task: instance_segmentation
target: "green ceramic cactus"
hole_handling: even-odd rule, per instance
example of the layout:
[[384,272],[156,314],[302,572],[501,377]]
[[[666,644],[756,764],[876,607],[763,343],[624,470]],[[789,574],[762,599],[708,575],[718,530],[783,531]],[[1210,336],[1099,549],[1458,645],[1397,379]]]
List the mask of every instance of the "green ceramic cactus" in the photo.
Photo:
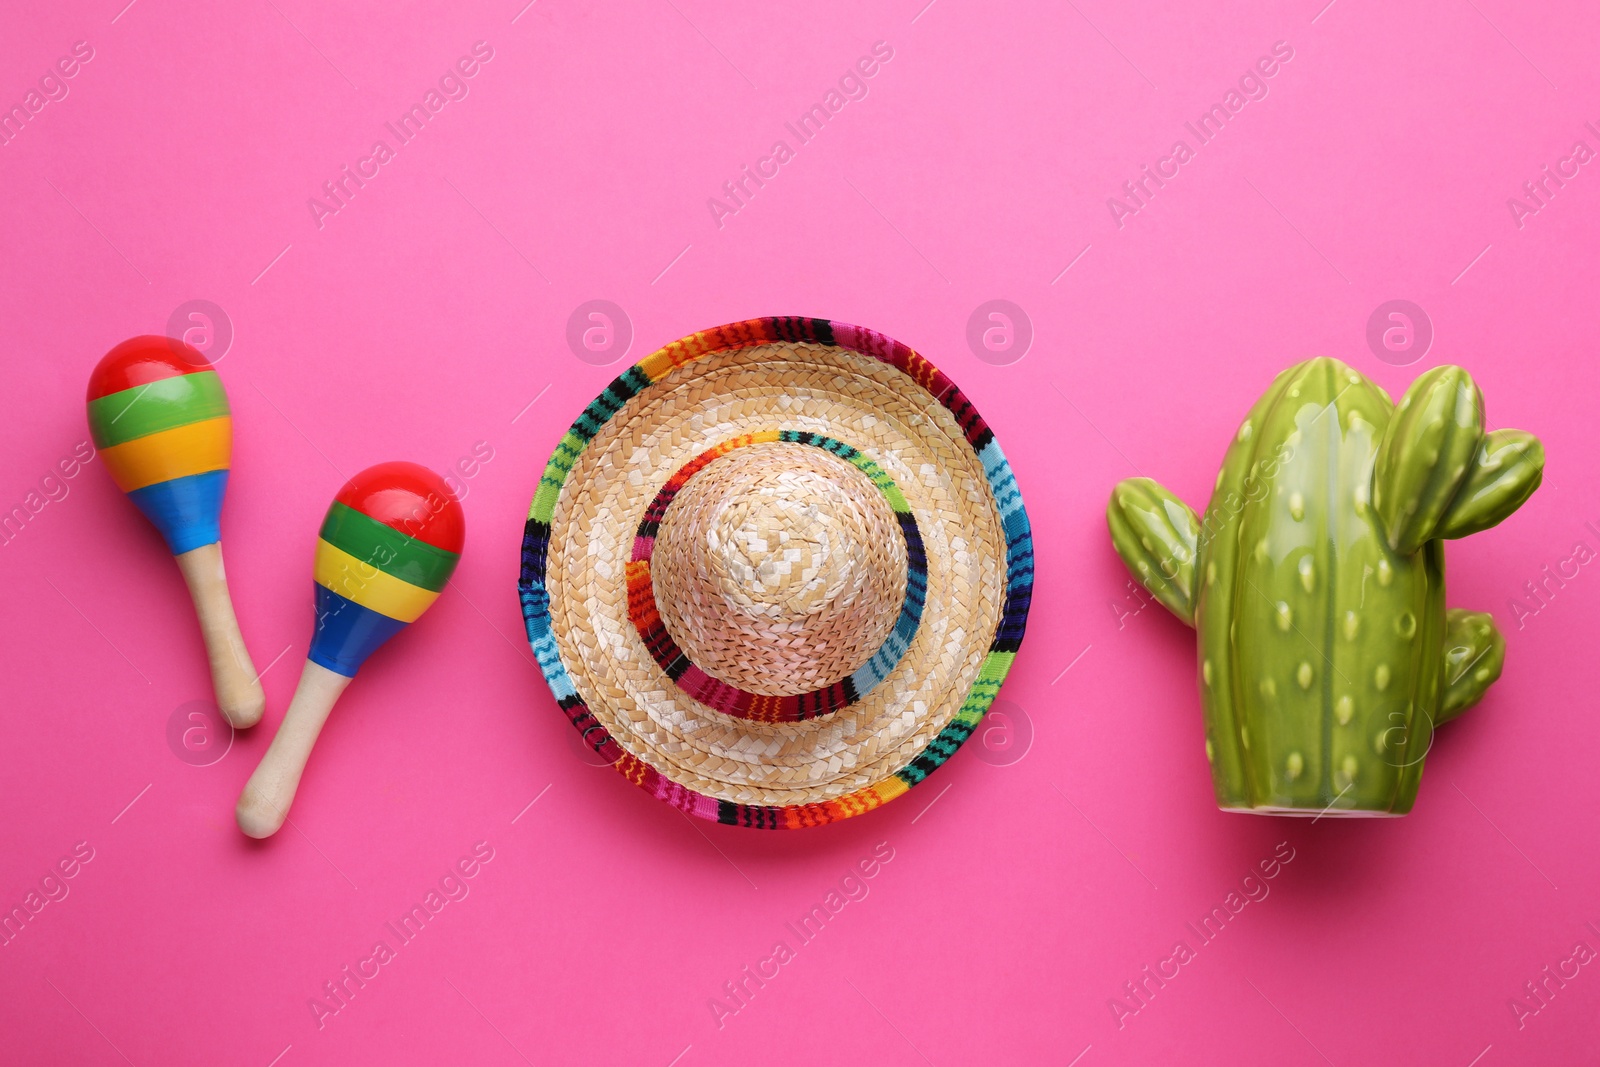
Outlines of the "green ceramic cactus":
[[1493,526],[1516,510],[1540,484],[1545,456],[1537,438],[1518,430],[1484,431],[1482,396],[1466,371],[1454,366],[1434,368],[1417,379],[1396,407],[1380,387],[1338,360],[1317,357],[1281,373],[1241,425],[1226,455],[1204,518],[1149,478],[1126,479],[1113,490],[1107,513],[1113,544],[1136,578],[1174,614],[1197,629],[1206,741],[1218,803],[1224,809],[1272,814],[1403,815],[1412,808],[1434,728],[1477,702],[1500,674],[1506,644],[1488,615],[1445,609],[1443,538],[1461,537]]

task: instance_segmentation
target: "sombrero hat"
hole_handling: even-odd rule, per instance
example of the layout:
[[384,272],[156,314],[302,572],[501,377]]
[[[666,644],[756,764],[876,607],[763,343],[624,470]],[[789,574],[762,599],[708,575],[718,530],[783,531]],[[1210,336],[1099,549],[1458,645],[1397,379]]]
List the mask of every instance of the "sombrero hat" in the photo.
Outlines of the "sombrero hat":
[[993,434],[956,386],[922,356],[882,334],[820,318],[762,318],[697,333],[660,349],[615,379],[565,433],[543,473],[525,525],[519,589],[530,645],[558,704],[586,743],[630,781],[694,817],[762,829],[813,826],[861,814],[905,793],[940,767],[972,733],[994,698],[1022,639],[1034,576],[1031,533],[1018,486]]

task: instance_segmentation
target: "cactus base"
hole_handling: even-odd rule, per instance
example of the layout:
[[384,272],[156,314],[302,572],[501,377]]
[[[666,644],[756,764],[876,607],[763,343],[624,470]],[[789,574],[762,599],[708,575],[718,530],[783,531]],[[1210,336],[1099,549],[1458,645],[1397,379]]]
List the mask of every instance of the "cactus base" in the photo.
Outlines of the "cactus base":
[[1340,808],[1320,809],[1274,806],[1262,806],[1258,807],[1224,807],[1219,810],[1230,813],[1251,815],[1320,818],[1340,818],[1344,819],[1365,818],[1399,818],[1404,816],[1407,812],[1396,811]]

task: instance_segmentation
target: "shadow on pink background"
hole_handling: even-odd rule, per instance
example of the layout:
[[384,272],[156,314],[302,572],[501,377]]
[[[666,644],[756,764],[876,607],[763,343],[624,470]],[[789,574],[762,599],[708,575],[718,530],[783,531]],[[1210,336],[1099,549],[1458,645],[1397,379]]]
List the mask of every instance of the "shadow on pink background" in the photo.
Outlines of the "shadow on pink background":
[[[1572,959],[1578,942],[1600,950],[1595,636],[1600,618],[1600,529],[1596,347],[1600,164],[1576,159],[1575,142],[1600,153],[1599,15],[1585,5],[1466,0],[1235,3],[1200,14],[1085,0],[1053,10],[925,0],[770,9],[715,0],[334,6],[261,0],[234,5],[113,0],[86,5],[13,5],[0,19],[0,104],[23,106],[0,150],[0,303],[9,339],[0,506],[24,508],[4,542],[6,713],[0,717],[0,908],[19,907],[64,858],[75,876],[0,949],[5,1062],[93,1064],[596,1063],[1059,1063],[1567,1064],[1599,1055],[1600,974]],[[925,785],[883,811],[815,832],[770,835],[694,823],[585,761],[525,646],[514,589],[522,518],[547,455],[574,413],[628,363],[691,331],[760,314],[820,315],[879,329],[927,354],[975,399],[1013,461],[1037,534],[1038,582],[1028,634],[995,723]],[[1359,824],[1227,817],[1213,807],[1188,630],[1133,597],[1104,530],[1103,503],[1114,481],[1143,471],[1202,507],[1228,437],[1277,369],[1312,354],[1339,356],[1397,394],[1426,367],[1460,362],[1483,386],[1491,425],[1532,429],[1549,449],[1545,487],[1503,527],[1449,547],[1450,604],[1492,611],[1510,641],[1505,676],[1482,705],[1440,736],[1410,818]],[[48,478],[86,437],[82,388],[98,356],[127,335],[159,331],[208,300],[237,433],[223,535],[236,604],[270,698],[267,720],[205,764],[168,733],[210,694],[184,587],[159,539],[93,462],[68,481]],[[232,826],[232,803],[287,704],[311,632],[311,550],[323,509],[346,475],[401,457],[444,470],[483,454],[464,483],[469,542],[452,590],[361,672],[324,733],[286,832],[256,845]],[[632,326],[629,350],[579,356],[568,345],[568,317],[588,300],[614,301]],[[968,347],[968,317],[996,298],[1020,307],[1033,334],[1026,354]],[[1434,335],[1426,351],[1368,346],[1373,311],[1397,298],[1420,306]],[[466,857],[477,872],[409,943],[389,929]],[[476,47],[475,69],[407,143],[388,129]],[[880,59],[808,141],[789,128],[877,46]],[[1267,888],[1206,943],[1189,928],[1277,857]],[[876,871],[808,941],[792,927],[868,858]],[[1278,57],[1206,144],[1188,129],[1276,48]],[[26,100],[80,40],[92,57]],[[770,175],[734,203],[723,190],[749,167]],[[1157,987],[1156,974],[1183,939],[1194,956]]]

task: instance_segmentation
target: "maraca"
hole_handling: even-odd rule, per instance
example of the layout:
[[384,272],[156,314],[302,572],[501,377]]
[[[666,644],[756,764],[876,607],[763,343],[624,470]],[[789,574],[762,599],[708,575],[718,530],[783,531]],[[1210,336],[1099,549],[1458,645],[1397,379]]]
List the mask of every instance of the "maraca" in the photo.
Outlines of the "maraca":
[[205,356],[183,341],[157,336],[139,336],[113,347],[93,370],[86,395],[91,436],[115,482],[163,534],[189,587],[207,650],[218,709],[234,727],[250,727],[262,718],[264,692],[241,635],[227,587],[220,545],[219,518],[230,465],[232,430],[230,410],[223,384]]
[[464,540],[464,511],[439,474],[409,462],[389,462],[370,467],[349,480],[340,490],[325,516],[316,548],[314,576],[316,626],[297,690],[271,745],[244,788],[236,809],[236,820],[245,834],[260,839],[276,833],[285,821],[312,748],[336,700],[364,661],[383,643],[421,615],[437,597],[456,567]]

